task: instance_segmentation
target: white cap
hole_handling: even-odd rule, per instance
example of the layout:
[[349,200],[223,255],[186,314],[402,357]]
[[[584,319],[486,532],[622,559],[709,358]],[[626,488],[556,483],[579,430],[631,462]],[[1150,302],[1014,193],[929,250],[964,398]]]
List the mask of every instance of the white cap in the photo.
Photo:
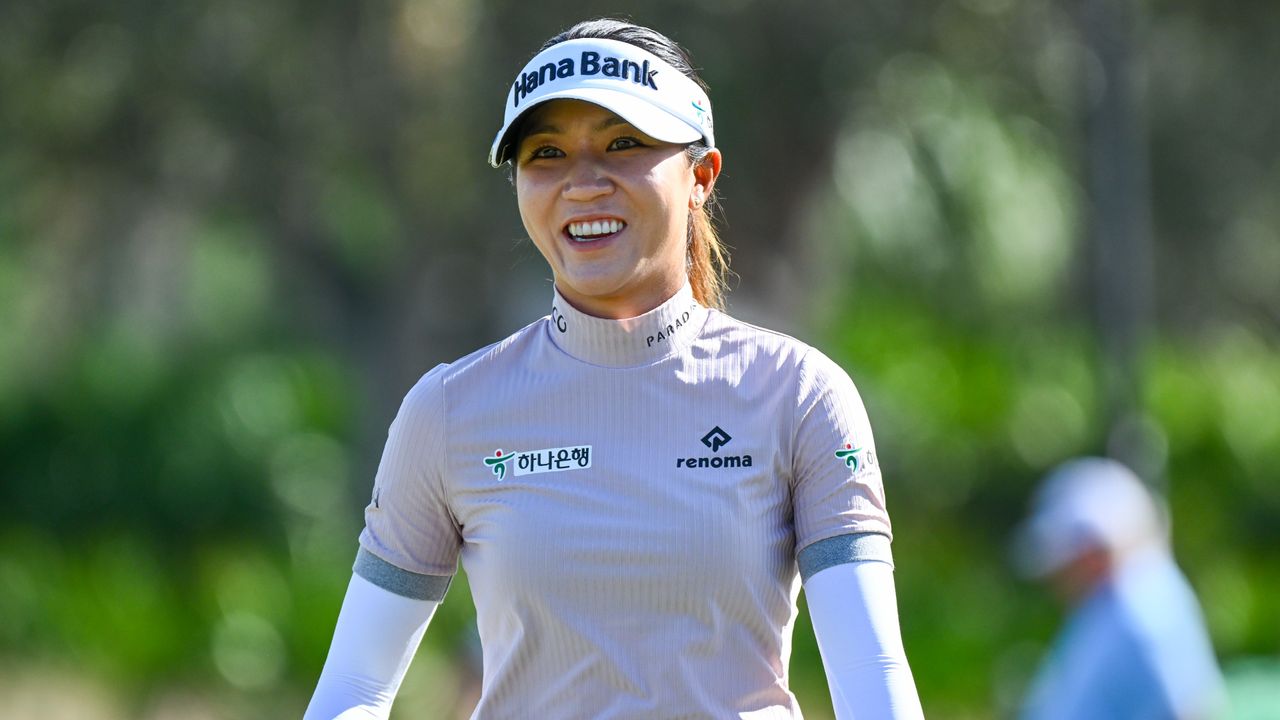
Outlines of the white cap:
[[1030,515],[1015,534],[1014,556],[1020,571],[1031,577],[1044,576],[1062,567],[1085,551],[1094,548],[1104,548],[1117,557],[1137,548],[1166,540],[1165,526],[1155,500],[1139,478],[1128,468],[1116,461],[1102,458],[1082,458],[1063,463],[1048,474],[1033,498]]
[[527,63],[515,80],[508,95],[503,125],[496,136],[489,157],[490,164],[496,168],[511,157],[514,138],[510,136],[523,115],[538,104],[556,99],[578,99],[599,105],[615,113],[644,133],[660,141],[675,143],[689,143],[701,139],[710,147],[715,147],[710,100],[698,84],[656,55],[630,43],[604,39],[577,39],[559,43],[541,52]]

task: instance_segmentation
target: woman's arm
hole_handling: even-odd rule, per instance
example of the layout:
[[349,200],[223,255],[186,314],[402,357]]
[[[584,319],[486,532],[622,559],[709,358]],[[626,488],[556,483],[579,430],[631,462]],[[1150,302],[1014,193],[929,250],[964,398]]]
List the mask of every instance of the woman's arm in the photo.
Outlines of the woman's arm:
[[439,602],[403,597],[373,584],[359,575],[353,574],[336,626],[328,657],[304,720],[330,720],[387,719],[396,693]]
[[806,580],[804,587],[809,610],[825,668],[836,716],[840,720],[921,719],[923,713],[901,640],[892,565],[879,561],[860,561],[833,565],[817,572]]

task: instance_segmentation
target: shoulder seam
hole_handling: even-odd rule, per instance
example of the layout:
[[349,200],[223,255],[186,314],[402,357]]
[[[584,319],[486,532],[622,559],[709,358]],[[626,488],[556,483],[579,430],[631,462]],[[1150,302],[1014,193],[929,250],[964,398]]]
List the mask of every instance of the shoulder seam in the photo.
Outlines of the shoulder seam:
[[805,349],[805,354],[812,349],[811,345],[805,341],[783,332],[753,324],[740,319],[722,311],[710,308],[710,312],[718,314],[730,322],[756,331],[796,343]]
[[[805,365],[805,361],[814,350],[811,346],[807,348],[797,365],[796,382],[797,387],[796,389],[797,401],[799,398],[798,392],[799,390],[799,379]],[[812,406],[805,411],[804,416],[800,418],[801,425],[803,422],[813,410]],[[825,386],[820,390],[824,391],[829,388]]]
[[502,339],[489,344],[463,356],[447,364],[451,371],[450,375],[464,370],[474,363],[488,357],[500,348],[515,342],[520,338],[530,333],[536,332],[541,327],[548,317],[543,316],[514,332]]
[[805,344],[805,349],[797,362],[796,369],[793,380],[793,387],[792,394],[794,406],[790,414],[792,426],[788,435],[790,444],[788,456],[789,485],[794,489],[797,478],[795,472],[795,453],[799,443],[798,436],[799,429],[812,411],[812,407],[805,410],[803,416],[797,419],[797,414],[800,409],[800,381],[805,365],[805,361],[814,348]]
[[461,525],[454,510],[451,478],[448,473],[449,463],[449,410],[447,392],[447,378],[441,378],[440,403],[441,422],[440,455],[437,468],[439,488],[442,495],[442,499],[448,511],[451,522],[460,535]]

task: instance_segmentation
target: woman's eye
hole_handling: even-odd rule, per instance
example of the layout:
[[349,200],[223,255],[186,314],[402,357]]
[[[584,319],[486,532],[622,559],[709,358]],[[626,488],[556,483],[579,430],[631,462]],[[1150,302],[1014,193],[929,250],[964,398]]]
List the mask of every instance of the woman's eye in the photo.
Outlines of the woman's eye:
[[527,156],[530,160],[535,159],[550,158],[559,156],[561,154],[559,150],[553,146],[541,146],[530,152]]
[[637,139],[630,137],[619,137],[610,144],[610,150],[622,150],[634,148],[643,146]]

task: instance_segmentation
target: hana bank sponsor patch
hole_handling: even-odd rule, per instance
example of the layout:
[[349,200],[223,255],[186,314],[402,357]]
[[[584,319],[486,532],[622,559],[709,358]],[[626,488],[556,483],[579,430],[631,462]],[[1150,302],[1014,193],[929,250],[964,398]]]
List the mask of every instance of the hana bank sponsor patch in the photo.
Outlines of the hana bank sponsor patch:
[[551,448],[529,451],[505,451],[498,448],[493,455],[483,459],[484,463],[500,481],[504,480],[509,467],[516,476],[591,468],[592,459],[592,445]]

